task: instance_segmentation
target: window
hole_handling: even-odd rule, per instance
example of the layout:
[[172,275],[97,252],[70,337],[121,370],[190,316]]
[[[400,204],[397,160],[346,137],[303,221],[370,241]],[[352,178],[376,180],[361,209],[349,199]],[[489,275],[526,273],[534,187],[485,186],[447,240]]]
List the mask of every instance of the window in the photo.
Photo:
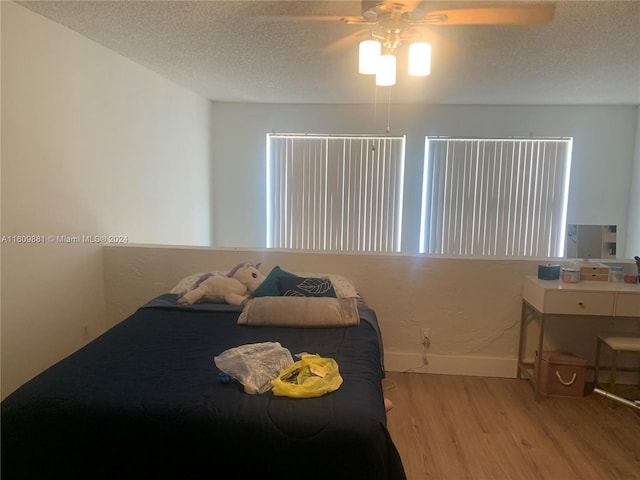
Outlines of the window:
[[475,139],[427,138],[425,146],[420,251],[434,254],[521,257],[564,257],[565,226],[571,157],[572,139]]
[[268,134],[267,142],[267,248],[362,252],[400,252],[401,240],[405,137],[338,136]]

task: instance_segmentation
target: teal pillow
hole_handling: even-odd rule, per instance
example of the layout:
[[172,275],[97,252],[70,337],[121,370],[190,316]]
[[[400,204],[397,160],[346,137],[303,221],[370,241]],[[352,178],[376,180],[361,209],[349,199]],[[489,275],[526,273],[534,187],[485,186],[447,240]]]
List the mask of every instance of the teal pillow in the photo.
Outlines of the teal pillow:
[[297,276],[289,272],[282,270],[279,266],[275,266],[260,285],[253,293],[253,297],[272,296],[281,296],[279,285],[279,279],[282,278],[297,277]]

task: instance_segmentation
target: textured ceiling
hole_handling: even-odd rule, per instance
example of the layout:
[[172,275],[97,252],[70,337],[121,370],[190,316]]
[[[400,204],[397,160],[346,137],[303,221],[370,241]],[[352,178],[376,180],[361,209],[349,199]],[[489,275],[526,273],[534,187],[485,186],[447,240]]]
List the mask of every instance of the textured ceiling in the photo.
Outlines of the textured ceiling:
[[[375,90],[373,77],[357,74],[357,52],[362,26],[350,25],[337,21],[310,21],[292,17],[306,15],[360,15],[360,1],[235,1],[31,1],[19,3],[214,101],[286,103],[370,103],[376,94],[401,103],[467,104],[640,104],[640,1],[557,1],[554,20],[550,24],[534,26],[432,26],[423,28],[423,33],[433,44],[432,74],[425,78],[411,78],[403,72],[407,48],[398,50],[399,71],[397,86]],[[462,2],[426,1],[428,7],[456,7]],[[486,1],[479,0],[471,3],[486,5]]]

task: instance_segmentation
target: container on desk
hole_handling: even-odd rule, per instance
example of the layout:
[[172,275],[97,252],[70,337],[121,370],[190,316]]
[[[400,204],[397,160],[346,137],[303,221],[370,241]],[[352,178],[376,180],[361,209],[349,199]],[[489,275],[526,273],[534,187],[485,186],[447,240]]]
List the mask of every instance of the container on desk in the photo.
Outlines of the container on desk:
[[556,280],[560,278],[560,265],[544,264],[539,264],[538,267],[538,278],[544,280]]
[[624,282],[630,284],[634,284],[638,283],[638,280],[640,280],[640,274],[639,276],[633,275],[625,275],[624,278]]
[[606,265],[595,263],[593,264],[588,263],[580,265],[580,280],[585,281],[609,281],[609,267]]
[[586,371],[587,361],[570,353],[565,352],[543,351],[540,366],[540,393],[545,396],[570,397],[583,397]]
[[562,271],[562,276],[561,278],[562,282],[567,283],[576,283],[580,281],[580,272],[578,269],[570,268],[563,268]]
[[623,282],[624,276],[624,267],[620,266],[611,266],[610,269],[610,281],[615,282]]

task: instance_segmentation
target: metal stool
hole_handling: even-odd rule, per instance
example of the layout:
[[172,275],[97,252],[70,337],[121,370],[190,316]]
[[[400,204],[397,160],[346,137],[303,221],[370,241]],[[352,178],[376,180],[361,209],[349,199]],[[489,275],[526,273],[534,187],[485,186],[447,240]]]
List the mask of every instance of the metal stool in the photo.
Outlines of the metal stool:
[[617,365],[617,358],[619,353],[628,352],[633,352],[640,353],[640,337],[611,336],[603,335],[599,335],[597,339],[596,356],[594,368],[594,386],[598,388],[598,378],[600,367],[600,362],[601,348],[604,343],[612,352],[612,361],[610,369],[610,383],[609,388],[612,394],[615,388]]

